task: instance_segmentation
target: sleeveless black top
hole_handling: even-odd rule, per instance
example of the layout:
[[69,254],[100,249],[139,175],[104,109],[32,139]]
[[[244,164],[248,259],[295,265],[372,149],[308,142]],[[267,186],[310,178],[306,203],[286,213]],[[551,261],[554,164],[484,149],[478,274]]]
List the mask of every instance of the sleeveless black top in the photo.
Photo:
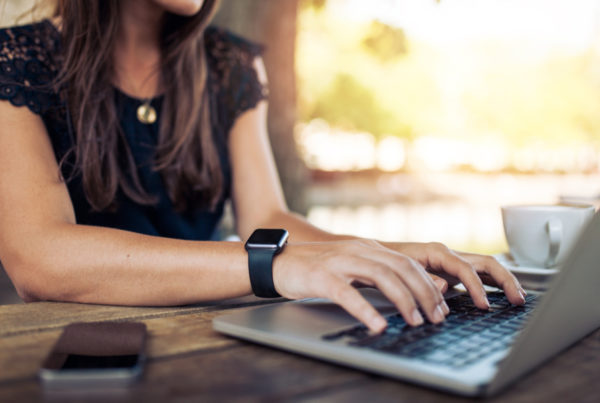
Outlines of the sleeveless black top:
[[[210,211],[191,207],[188,211],[177,212],[169,198],[161,175],[152,169],[152,163],[157,143],[162,97],[153,98],[152,103],[158,113],[158,120],[152,124],[143,124],[137,120],[136,111],[141,102],[114,88],[114,95],[120,122],[137,165],[139,177],[148,193],[157,197],[158,201],[154,206],[137,205],[119,190],[117,194],[117,211],[93,211],[85,197],[80,177],[74,177],[67,185],[78,223],[117,228],[150,235],[193,240],[216,239],[215,229],[222,215],[225,202],[230,195],[231,172],[227,146],[228,133],[237,117],[243,112],[256,106],[266,95],[266,91],[258,80],[253,64],[255,57],[261,53],[261,47],[221,29],[210,26],[205,33],[205,42],[208,65],[208,89],[213,137],[218,151],[224,178],[224,191],[215,209]],[[4,29],[0,29],[0,99],[9,101],[16,106],[25,106],[41,117],[45,125],[58,162],[73,147],[73,132],[66,105],[52,88],[52,83],[60,69],[60,34],[48,19],[37,23]],[[68,164],[63,164],[63,177],[69,178]]]

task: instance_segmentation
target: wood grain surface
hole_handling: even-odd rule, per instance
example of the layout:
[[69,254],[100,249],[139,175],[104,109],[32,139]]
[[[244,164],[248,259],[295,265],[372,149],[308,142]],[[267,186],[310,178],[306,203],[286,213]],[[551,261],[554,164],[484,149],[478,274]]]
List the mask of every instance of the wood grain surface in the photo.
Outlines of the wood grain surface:
[[[473,401],[402,382],[248,343],[220,335],[212,330],[211,320],[217,315],[271,302],[249,298],[210,305],[167,308],[136,308],[75,304],[43,303],[0,307],[1,328],[0,339],[0,402],[57,401],[105,402],[110,401],[294,401],[327,402],[446,402]],[[148,360],[142,380],[128,389],[117,391],[98,390],[72,391],[67,394],[44,391],[36,379],[37,369],[67,323],[99,320],[132,320],[145,322],[149,331]],[[529,402],[551,401],[580,402],[600,402],[600,329],[530,374],[498,396],[492,401]]]

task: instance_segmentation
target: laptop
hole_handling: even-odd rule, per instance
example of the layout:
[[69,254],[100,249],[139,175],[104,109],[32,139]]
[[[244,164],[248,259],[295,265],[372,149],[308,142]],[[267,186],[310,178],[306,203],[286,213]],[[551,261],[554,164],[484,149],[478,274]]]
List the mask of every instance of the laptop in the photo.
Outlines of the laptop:
[[309,299],[272,304],[218,317],[213,320],[214,329],[222,333],[254,342],[461,395],[474,396],[493,395],[600,326],[600,308],[597,291],[600,286],[600,214],[596,213],[592,221],[582,234],[545,293],[529,293],[525,306],[512,306],[501,292],[488,292],[491,308],[488,312],[476,309],[467,294],[455,292],[446,296],[450,311],[445,322],[437,325],[429,323],[413,328],[405,324],[402,318],[382,294],[373,289],[364,289],[360,292],[388,319],[388,328],[380,335],[370,334],[367,329],[338,306],[325,299]]

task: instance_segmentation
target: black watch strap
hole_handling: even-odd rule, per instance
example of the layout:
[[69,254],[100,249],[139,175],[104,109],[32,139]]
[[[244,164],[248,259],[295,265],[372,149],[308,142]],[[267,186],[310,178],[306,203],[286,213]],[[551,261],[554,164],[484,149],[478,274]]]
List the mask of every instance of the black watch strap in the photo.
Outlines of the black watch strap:
[[252,289],[254,294],[259,297],[268,298],[273,298],[280,297],[280,294],[276,291],[273,280],[272,266],[273,259],[277,251],[273,249],[253,249],[248,251],[249,272]]

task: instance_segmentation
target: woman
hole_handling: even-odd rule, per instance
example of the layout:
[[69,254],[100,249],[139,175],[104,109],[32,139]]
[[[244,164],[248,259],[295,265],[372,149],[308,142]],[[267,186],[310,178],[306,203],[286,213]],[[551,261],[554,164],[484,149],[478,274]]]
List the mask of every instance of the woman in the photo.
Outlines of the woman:
[[[420,325],[424,320],[417,307],[434,323],[442,322],[448,310],[442,296],[448,283],[425,270],[462,281],[480,309],[489,307],[480,278],[503,288],[512,303],[524,304],[524,292],[514,277],[491,257],[453,252],[441,244],[389,243],[330,234],[316,228],[286,209],[266,135],[265,74],[258,47],[223,31],[206,27],[216,7],[214,0],[60,0],[54,19],[0,31],[0,122],[0,259],[24,301],[51,300],[130,305],[176,305],[248,295],[262,281],[271,292],[288,298],[329,297],[374,331],[383,331],[387,321],[354,289],[355,284],[377,286],[397,307],[410,325]],[[261,272],[254,272],[243,243],[210,240],[226,199],[232,197],[238,234],[245,240],[256,228],[283,228],[289,230],[289,243]]]

